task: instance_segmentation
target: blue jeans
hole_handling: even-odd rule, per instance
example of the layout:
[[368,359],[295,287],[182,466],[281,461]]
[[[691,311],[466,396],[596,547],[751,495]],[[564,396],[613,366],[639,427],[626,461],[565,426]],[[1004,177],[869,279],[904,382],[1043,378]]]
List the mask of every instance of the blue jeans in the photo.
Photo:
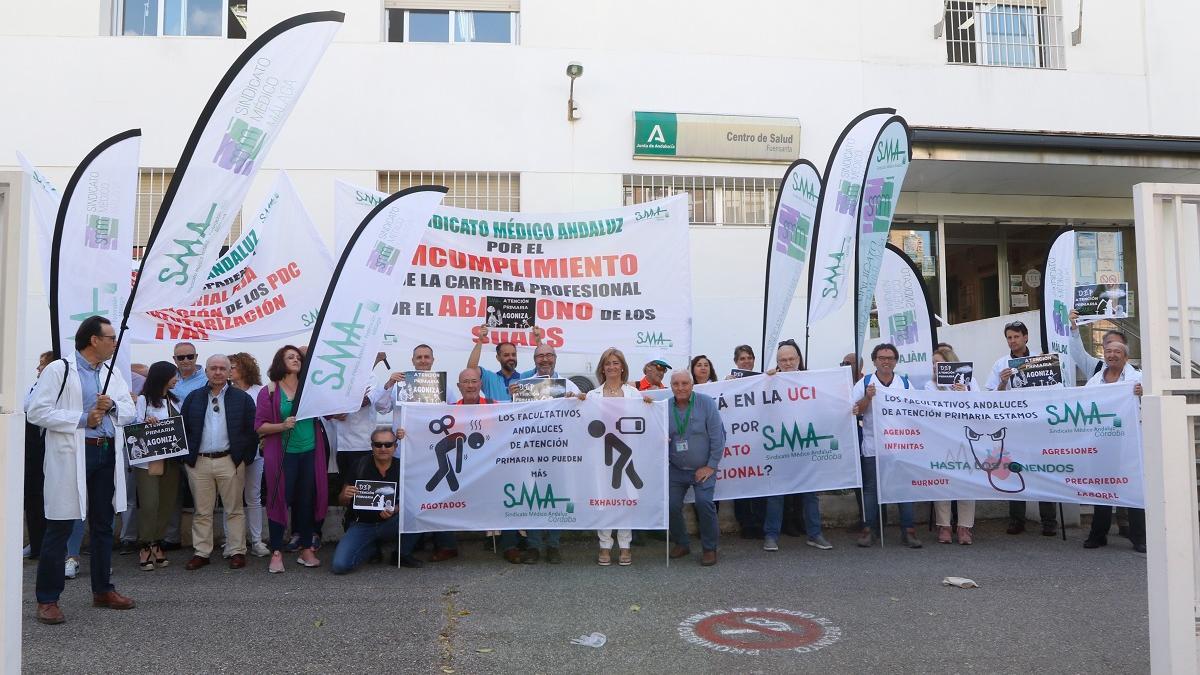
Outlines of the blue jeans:
[[[354,522],[336,545],[332,566],[332,572],[339,575],[349,573],[369,559],[378,544],[395,541],[399,535],[399,516],[395,515],[390,518],[374,523]],[[412,534],[400,535],[399,556],[412,555],[416,541],[416,536]]]
[[78,520],[73,522],[74,524],[69,537],[66,543],[66,553],[68,557],[73,557],[77,559],[80,557],[81,547],[83,537],[85,530],[85,520]]
[[[876,464],[875,457],[860,457],[862,480],[863,507],[865,521],[865,525],[878,535],[880,532],[880,512],[878,500]],[[897,503],[900,519],[900,527],[906,530],[914,527],[914,508],[913,503]]]
[[[90,569],[92,593],[105,593],[115,589],[110,582],[114,511],[113,504],[114,490],[115,453],[111,442],[104,448],[91,445],[85,445],[85,475],[87,495],[87,523],[89,528],[91,552]],[[38,563],[35,595],[39,603],[57,602],[65,585],[65,564],[68,542],[79,520],[48,520]]]
[[[766,498],[766,512],[763,529],[765,538],[778,539],[781,533],[785,495],[777,495]],[[801,498],[803,507],[805,528],[807,537],[811,539],[821,535],[821,524],[819,504],[819,498],[817,493],[801,493]]]
[[693,488],[702,548],[707,551],[717,550],[719,532],[716,509],[713,499],[716,480],[715,473],[702,483],[695,482],[695,470],[684,470],[670,465],[669,470],[669,526],[670,538],[675,544],[686,547],[690,545],[689,535],[685,526],[682,513],[684,496],[689,487]]
[[[293,534],[298,535],[302,548],[307,547],[311,541],[314,529],[314,505],[316,493],[315,477],[315,451],[299,453],[284,453],[282,464],[284,475],[284,499],[291,508],[292,530]],[[284,534],[286,523],[278,523],[273,520],[268,520],[271,551],[282,551]]]
[[[529,548],[541,550],[544,537],[546,546],[558,548],[561,537],[561,530],[526,530],[526,541]],[[518,531],[506,530],[501,533],[499,545],[501,551],[517,547],[518,537]]]

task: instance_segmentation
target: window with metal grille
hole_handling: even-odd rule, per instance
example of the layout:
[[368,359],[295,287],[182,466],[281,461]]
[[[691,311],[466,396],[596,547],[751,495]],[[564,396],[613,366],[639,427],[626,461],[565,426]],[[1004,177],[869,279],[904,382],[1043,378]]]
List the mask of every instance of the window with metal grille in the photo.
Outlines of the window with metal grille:
[[636,175],[626,174],[623,178],[623,203],[627,206],[683,193],[689,194],[689,220],[692,225],[718,225],[769,226],[777,194],[778,180],[769,178],[652,175]]
[[1065,69],[1065,47],[1061,0],[1020,0],[1002,3],[971,0],[946,0],[945,5],[945,37],[948,63],[1032,68]]
[[[153,224],[173,175],[173,169],[148,169],[144,168],[139,170],[139,181],[136,204],[135,221],[135,235],[133,256],[135,260],[140,260],[144,253]],[[242,232],[242,220],[240,211],[235,217],[229,234],[223,245],[228,246],[235,242]]]
[[516,212],[520,210],[520,174],[510,172],[457,172],[435,171],[379,171],[378,176],[378,190],[390,194],[415,185],[443,185],[450,189],[442,203],[449,206],[481,210]]

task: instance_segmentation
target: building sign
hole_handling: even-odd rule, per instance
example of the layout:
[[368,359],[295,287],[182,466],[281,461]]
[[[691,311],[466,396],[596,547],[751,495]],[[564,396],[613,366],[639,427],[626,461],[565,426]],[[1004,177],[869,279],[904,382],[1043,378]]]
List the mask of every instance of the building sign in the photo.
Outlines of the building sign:
[[634,158],[716,160],[743,160],[777,162],[791,162],[799,157],[800,124],[798,119],[790,118],[634,111]]

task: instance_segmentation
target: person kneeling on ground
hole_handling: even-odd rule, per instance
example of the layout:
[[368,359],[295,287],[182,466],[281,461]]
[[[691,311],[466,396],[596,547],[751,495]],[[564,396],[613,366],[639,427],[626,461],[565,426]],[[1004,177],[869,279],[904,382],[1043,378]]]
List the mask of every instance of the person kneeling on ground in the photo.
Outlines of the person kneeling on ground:
[[[357,493],[356,482],[362,480],[391,482],[399,486],[399,462],[394,459],[398,435],[387,427],[376,430],[371,436],[371,455],[360,460],[355,468],[344,477],[345,484],[339,496],[339,501],[343,506],[351,507],[351,523],[335,549],[332,570],[334,574],[345,574],[351,572],[369,558],[380,543],[395,541],[399,534],[399,520],[394,507],[378,511],[352,509],[354,498]],[[420,568],[424,564],[412,555],[416,540],[415,535],[407,534],[400,537],[399,565],[405,567]]]

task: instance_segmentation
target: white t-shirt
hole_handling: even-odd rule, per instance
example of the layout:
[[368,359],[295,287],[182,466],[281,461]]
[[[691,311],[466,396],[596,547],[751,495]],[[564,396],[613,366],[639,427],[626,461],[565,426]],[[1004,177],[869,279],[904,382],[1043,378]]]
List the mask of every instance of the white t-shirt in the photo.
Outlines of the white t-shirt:
[[[938,385],[935,380],[932,378],[924,384],[924,389],[930,391],[955,391],[951,385]],[[969,391],[981,391],[981,387],[977,379],[973,378],[969,381],[967,389]]]
[[144,395],[139,395],[136,402],[136,411],[135,420],[138,424],[146,421],[147,417],[154,417],[158,420],[162,420],[171,416],[167,407],[167,399],[163,398],[161,406],[150,406]]
[[[625,383],[621,388],[623,398],[643,398],[643,393],[639,391],[634,387]],[[603,389],[603,382],[601,385],[589,391],[586,396],[588,398],[604,398]]]
[[[1001,379],[1000,373],[1011,366],[1008,365],[1011,358],[1018,358],[1005,355],[998,359],[993,366],[992,370],[984,387],[987,391],[995,391],[999,390]],[[1061,378],[1062,382],[1058,386],[1066,386],[1066,381],[1074,381],[1073,375],[1074,371],[1074,367],[1067,356],[1060,354],[1060,365],[1063,371]],[[1072,376],[1067,376],[1069,371]],[[1035,354],[1030,352],[1031,356]]]
[[[1142,373],[1127,362],[1117,382],[1127,382],[1133,384],[1142,383]],[[1106,367],[1105,367],[1091,377],[1087,382],[1085,386],[1091,386],[1095,385],[1106,384],[1103,378]]]
[[[890,385],[885,384],[873,373],[857,381],[852,390],[851,400],[856,403],[864,398],[867,384],[875,385],[878,394],[878,389],[911,389],[910,383],[899,373],[895,374]],[[868,406],[863,414],[863,439],[861,449],[862,457],[872,457],[876,456],[873,422],[872,406]]]

